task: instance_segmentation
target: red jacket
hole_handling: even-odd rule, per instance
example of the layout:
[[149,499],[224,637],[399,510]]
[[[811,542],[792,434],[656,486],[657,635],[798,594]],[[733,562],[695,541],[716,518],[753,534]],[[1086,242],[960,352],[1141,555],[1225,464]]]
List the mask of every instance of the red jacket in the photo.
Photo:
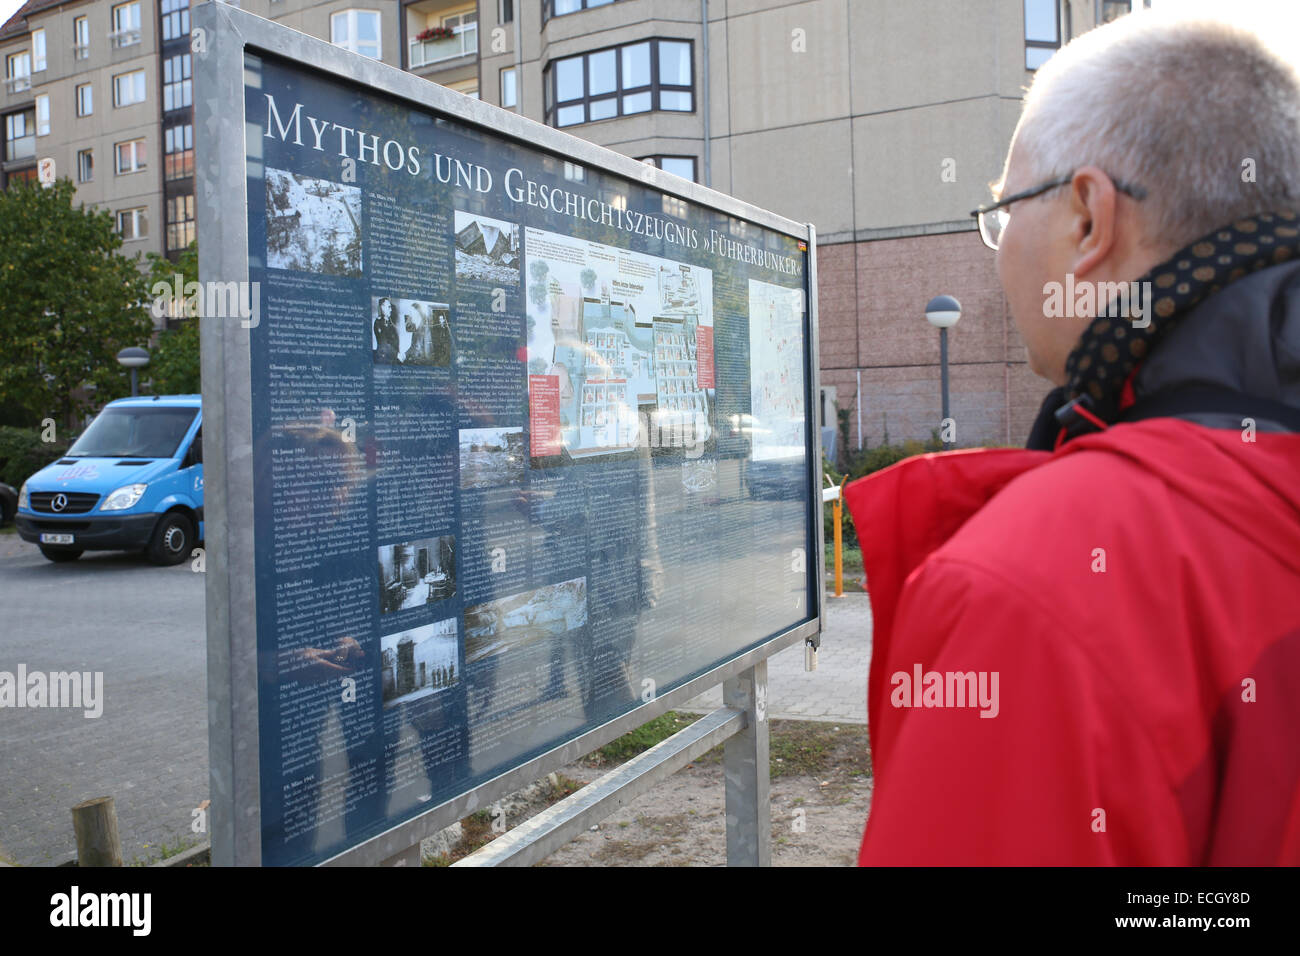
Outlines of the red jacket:
[[[1300,864],[1300,435],[1261,431],[1248,443],[1240,431],[1163,418],[1116,426],[1070,442],[1057,451],[986,450],[921,456],[852,483],[845,493],[862,546],[875,620],[868,704],[876,785],[859,864]],[[961,706],[957,691],[977,687],[980,673],[993,706]],[[944,680],[927,705],[913,682],[917,667]]]

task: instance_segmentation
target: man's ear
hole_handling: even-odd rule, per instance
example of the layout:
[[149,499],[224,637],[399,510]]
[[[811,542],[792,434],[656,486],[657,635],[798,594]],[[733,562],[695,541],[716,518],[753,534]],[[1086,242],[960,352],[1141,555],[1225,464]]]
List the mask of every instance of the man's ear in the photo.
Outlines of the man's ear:
[[1117,237],[1117,192],[1111,179],[1096,166],[1084,166],[1077,169],[1069,185],[1069,214],[1071,218],[1070,236],[1073,247],[1073,271],[1076,276],[1086,275],[1104,261],[1114,248]]

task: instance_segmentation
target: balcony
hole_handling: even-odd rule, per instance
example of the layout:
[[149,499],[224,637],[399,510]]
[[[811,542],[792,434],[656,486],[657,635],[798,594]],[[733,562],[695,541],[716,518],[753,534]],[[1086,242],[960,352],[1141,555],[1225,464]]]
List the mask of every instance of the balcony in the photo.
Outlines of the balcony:
[[86,44],[76,44],[73,46],[74,58],[76,60],[81,60],[88,59],[90,54],[90,47],[88,43]]
[[31,89],[31,81],[30,74],[20,74],[6,79],[5,84],[6,93],[11,95],[26,91]]
[[413,40],[409,43],[408,57],[410,70],[420,68],[470,55],[477,56],[478,50],[478,30],[476,22],[452,28],[453,36],[449,38],[423,41]]

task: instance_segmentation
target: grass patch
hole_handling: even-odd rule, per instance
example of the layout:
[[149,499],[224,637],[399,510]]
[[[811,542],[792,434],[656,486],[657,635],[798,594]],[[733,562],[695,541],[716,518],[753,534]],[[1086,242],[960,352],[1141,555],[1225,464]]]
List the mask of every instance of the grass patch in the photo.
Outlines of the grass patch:
[[700,715],[669,711],[602,747],[583,760],[586,765],[599,768],[619,765],[667,739],[685,727],[698,720]]
[[[424,857],[421,862],[422,867],[446,867],[478,850],[512,827],[507,820],[506,831],[497,832],[493,828],[494,815],[492,806],[474,812],[461,820],[461,838],[447,853]],[[555,773],[539,781],[539,791],[532,799],[532,813],[539,812],[583,787],[582,783],[561,773]]]

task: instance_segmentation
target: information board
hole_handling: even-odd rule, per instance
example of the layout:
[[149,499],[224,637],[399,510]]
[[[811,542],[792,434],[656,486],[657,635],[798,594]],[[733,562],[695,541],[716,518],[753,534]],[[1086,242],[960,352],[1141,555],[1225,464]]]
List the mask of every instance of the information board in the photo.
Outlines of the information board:
[[719,664],[817,616],[808,235],[785,234],[586,162],[264,52],[246,52],[243,73],[248,277],[255,300],[247,334],[256,677],[260,859],[266,865],[318,863],[641,706]]

